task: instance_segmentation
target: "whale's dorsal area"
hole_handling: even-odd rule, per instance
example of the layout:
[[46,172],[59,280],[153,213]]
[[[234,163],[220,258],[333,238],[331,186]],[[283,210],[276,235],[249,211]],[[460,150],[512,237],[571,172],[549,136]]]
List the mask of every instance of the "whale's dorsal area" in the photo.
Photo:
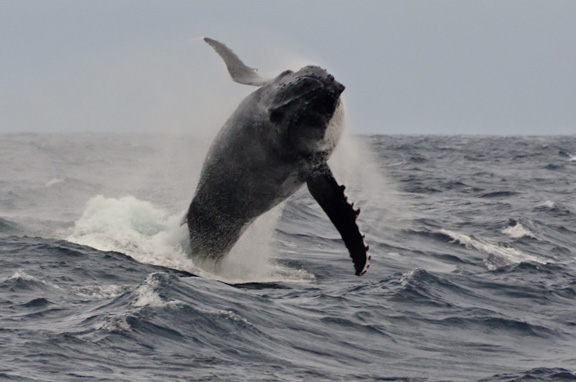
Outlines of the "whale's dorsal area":
[[220,56],[224,61],[233,80],[238,83],[255,86],[261,86],[269,81],[256,74],[257,69],[248,67],[241,60],[233,51],[224,44],[207,37],[203,40],[210,45]]

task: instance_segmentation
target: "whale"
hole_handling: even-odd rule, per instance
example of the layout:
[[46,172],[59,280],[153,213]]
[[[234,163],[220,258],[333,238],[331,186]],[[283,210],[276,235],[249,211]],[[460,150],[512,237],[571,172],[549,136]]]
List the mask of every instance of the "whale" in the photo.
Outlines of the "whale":
[[214,49],[222,59],[233,81],[258,88],[243,99],[213,140],[204,161],[195,193],[185,218],[188,228],[192,256],[201,263],[208,260],[217,265],[228,254],[245,231],[257,218],[288,198],[306,184],[309,191],[338,231],[351,257],[356,275],[364,275],[370,264],[369,248],[357,224],[360,211],[347,198],[344,185],[337,182],[327,162],[340,139],[343,123],[343,109],[341,95],[345,87],[323,68],[312,65],[306,66],[297,71],[286,70],[275,77],[267,79],[260,76],[255,69],[248,66],[226,45],[208,37],[203,40]]

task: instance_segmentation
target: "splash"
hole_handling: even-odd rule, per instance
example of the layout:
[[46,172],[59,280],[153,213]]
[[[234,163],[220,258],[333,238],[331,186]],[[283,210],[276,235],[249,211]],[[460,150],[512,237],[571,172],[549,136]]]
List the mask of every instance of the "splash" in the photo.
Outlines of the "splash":
[[187,238],[185,228],[180,227],[180,216],[170,216],[148,202],[139,200],[132,196],[115,199],[98,195],[89,200],[81,218],[76,222],[72,233],[66,240],[88,246],[104,251],[115,251],[123,253],[140,262],[193,272],[196,270],[194,264],[186,255],[183,244]]
[[372,236],[371,240],[382,240],[382,233],[391,234],[410,227],[412,223],[412,215],[408,207],[409,203],[400,193],[395,183],[387,177],[383,169],[378,167],[378,161],[373,152],[361,138],[349,134],[345,131],[339,144],[329,162],[338,181],[346,186],[346,193],[349,197],[361,210],[358,220],[363,232]]
[[140,262],[186,271],[203,277],[232,283],[249,282],[275,282],[279,281],[298,282],[314,281],[314,276],[304,271],[293,269],[274,263],[272,259],[275,253],[274,246],[274,231],[283,207],[278,207],[262,216],[250,226],[230,253],[223,261],[216,274],[196,266],[191,258],[187,226],[181,224],[182,214],[171,215],[156,207],[152,203],[129,196],[121,198],[108,198],[98,195],[89,200],[81,217],[75,224],[72,232],[66,239],[71,242],[89,246],[104,251],[114,251],[123,253]]

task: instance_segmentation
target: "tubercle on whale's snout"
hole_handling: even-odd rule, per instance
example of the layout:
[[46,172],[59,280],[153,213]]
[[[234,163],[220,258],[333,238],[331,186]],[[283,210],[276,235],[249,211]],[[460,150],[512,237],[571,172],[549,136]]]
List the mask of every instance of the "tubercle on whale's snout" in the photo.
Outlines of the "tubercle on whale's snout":
[[338,95],[342,93],[345,89],[344,85],[336,80],[334,76],[319,66],[310,65],[302,68],[296,72],[289,71],[285,71],[278,76],[277,79],[280,83],[285,82],[280,87],[285,87],[283,85],[289,84],[289,86],[301,86],[307,82],[307,86],[318,87],[319,84],[321,88]]

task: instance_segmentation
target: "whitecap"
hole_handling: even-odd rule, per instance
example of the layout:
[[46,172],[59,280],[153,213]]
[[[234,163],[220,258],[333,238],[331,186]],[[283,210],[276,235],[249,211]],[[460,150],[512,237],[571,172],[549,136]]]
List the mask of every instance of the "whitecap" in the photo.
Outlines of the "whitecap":
[[29,274],[28,274],[21,269],[19,269],[8,279],[11,280],[18,280],[29,281],[42,284],[48,287],[56,289],[61,289],[58,285],[50,283]]
[[536,237],[533,233],[520,223],[517,222],[514,226],[510,226],[503,229],[502,232],[503,233],[515,239],[519,239],[523,237],[527,237],[536,238]]
[[443,229],[439,232],[452,238],[453,242],[457,242],[470,249],[474,249],[485,253],[496,258],[497,262],[492,261],[489,259],[485,260],[485,264],[489,270],[494,270],[500,266],[530,261],[545,264],[550,260],[542,256],[527,253],[505,244],[493,243],[487,240],[480,238],[475,238],[470,235],[468,235]]
[[21,269],[19,269],[8,279],[11,280],[15,280],[20,279],[28,281],[36,281],[44,283],[46,282],[35,277],[26,273]]
[[130,315],[118,315],[116,316],[111,316],[105,317],[103,321],[97,323],[92,327],[97,330],[103,330],[111,333],[118,332],[127,332],[131,330],[131,327],[127,320]]
[[132,301],[132,305],[139,307],[164,307],[182,304],[182,302],[177,300],[172,300],[162,297],[159,292],[163,278],[159,273],[152,273],[147,278],[147,279],[134,290],[135,299]]

